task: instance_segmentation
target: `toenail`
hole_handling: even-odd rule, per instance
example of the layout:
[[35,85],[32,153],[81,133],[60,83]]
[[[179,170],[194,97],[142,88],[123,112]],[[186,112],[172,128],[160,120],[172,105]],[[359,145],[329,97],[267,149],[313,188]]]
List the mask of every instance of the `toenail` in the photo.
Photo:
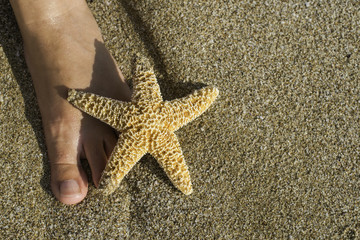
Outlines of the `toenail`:
[[81,195],[80,187],[76,180],[66,180],[62,182],[61,181],[60,188],[60,194],[64,197],[73,197]]

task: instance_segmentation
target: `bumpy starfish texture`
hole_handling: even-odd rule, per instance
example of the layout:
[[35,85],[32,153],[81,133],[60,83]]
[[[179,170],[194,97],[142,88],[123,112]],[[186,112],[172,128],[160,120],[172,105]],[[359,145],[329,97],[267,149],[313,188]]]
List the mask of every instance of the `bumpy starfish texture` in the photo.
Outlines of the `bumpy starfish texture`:
[[192,186],[188,169],[177,138],[174,132],[201,114],[208,108],[218,95],[218,90],[214,87],[206,87],[195,92],[185,97],[169,101],[163,101],[155,75],[149,63],[146,59],[138,59],[135,74],[133,81],[133,92],[131,102],[124,102],[89,93],[78,91],[71,89],[68,94],[68,101],[81,110],[94,117],[108,124],[120,132],[119,139],[110,157],[100,180],[99,189],[102,189],[105,194],[110,194],[117,188],[124,177],[130,170],[146,153],[150,153],[159,163],[175,186],[186,195],[192,193]]

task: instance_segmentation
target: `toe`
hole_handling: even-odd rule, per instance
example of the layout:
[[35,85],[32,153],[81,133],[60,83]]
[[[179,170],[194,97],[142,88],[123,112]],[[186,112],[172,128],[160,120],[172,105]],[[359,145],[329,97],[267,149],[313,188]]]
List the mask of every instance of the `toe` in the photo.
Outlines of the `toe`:
[[104,146],[105,152],[107,156],[107,158],[110,158],[110,156],[117,142],[118,138],[119,137],[115,135],[115,133],[111,135],[109,134],[104,140]]
[[44,129],[51,171],[51,188],[54,195],[59,201],[65,204],[76,204],[83,200],[87,194],[88,188],[88,181],[87,176],[80,163],[80,158],[82,151],[82,147],[79,134],[81,114],[74,114],[69,110],[71,116],[57,121],[48,122],[43,120],[44,122]]
[[107,161],[107,156],[106,151],[104,147],[104,145],[102,141],[97,141],[93,142],[88,142],[84,147],[86,158],[87,159],[91,169],[93,182],[94,182],[95,186],[98,187],[101,175],[106,165]]
[[86,174],[80,163],[80,148],[76,138],[66,131],[62,131],[65,140],[47,137],[47,142],[51,173],[51,186],[54,196],[61,202],[65,204],[74,204],[78,203],[84,199],[88,190],[88,182]]
[[80,165],[76,163],[74,164],[61,164],[57,163],[51,165],[51,184],[52,190],[56,198],[61,202],[65,204],[74,204],[78,203],[84,199],[87,193],[88,189],[88,184],[86,175],[84,171]]

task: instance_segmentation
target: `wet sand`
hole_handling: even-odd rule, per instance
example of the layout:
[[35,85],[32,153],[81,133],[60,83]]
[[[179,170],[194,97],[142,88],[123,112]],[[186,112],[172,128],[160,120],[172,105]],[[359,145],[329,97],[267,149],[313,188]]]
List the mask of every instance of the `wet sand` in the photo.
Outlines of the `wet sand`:
[[65,206],[55,200],[49,188],[49,169],[40,116],[32,84],[24,60],[21,39],[8,0],[0,0],[0,233],[4,239],[298,239],[355,239],[360,237],[360,136],[360,78],[359,73],[360,51],[360,4],[356,1],[301,1],[288,3],[277,1],[177,1],[144,0],[140,1],[88,1],[103,33],[107,45],[126,77],[130,80],[133,57],[137,52],[149,56],[153,61],[164,98],[168,100],[183,96],[204,85],[216,85],[220,90],[220,96],[207,112],[177,132],[192,177],[194,192],[188,197],[175,189],[155,160],[147,155],[132,169],[116,192],[108,197],[99,196],[91,183],[88,197],[77,206]]

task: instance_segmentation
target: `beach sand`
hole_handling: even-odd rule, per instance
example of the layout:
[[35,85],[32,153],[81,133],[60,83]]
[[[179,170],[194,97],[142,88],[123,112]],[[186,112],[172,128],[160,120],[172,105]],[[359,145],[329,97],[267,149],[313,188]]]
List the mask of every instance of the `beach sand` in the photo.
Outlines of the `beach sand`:
[[49,188],[49,168],[40,115],[30,77],[25,64],[21,38],[8,0],[0,0],[0,233],[2,239],[289,239],[360,239],[360,70],[360,3],[356,1],[181,1],[171,0],[115,1],[109,0],[88,2],[104,35],[106,43],[127,79],[131,79],[132,60],[137,52],[152,58],[164,98],[168,100],[181,97],[204,85],[216,85],[220,91],[218,99],[204,114],[176,132],[182,147],[192,178],[194,193],[187,197],[175,189],[154,158],[147,155],[131,170],[115,193],[107,197],[99,196],[91,183],[87,199],[75,206],[66,206],[56,201]]

